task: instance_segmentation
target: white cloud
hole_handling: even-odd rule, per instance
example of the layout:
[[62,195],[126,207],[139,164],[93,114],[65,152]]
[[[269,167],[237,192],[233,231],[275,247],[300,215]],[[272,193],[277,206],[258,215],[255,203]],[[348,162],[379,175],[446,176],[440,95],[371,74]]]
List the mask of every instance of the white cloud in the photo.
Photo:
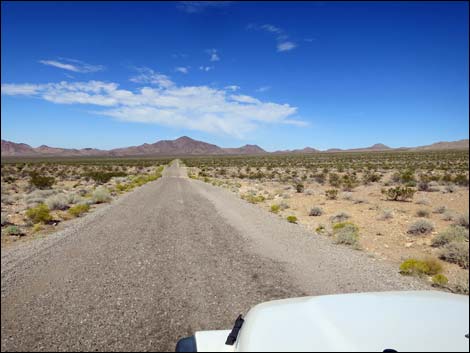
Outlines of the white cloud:
[[289,51],[293,49],[297,46],[295,43],[288,41],[286,42],[282,42],[278,43],[277,47],[277,51],[280,52]]
[[87,73],[100,71],[104,70],[104,66],[100,65],[94,65],[88,64],[82,61],[74,59],[62,58],[58,59],[62,61],[54,60],[40,60],[39,62],[44,65],[56,67],[62,69],[79,73]]
[[220,61],[220,58],[217,52],[217,49],[209,49],[205,51],[207,52],[205,53],[209,54],[211,62]]
[[256,88],[256,92],[265,92],[271,89],[271,86],[264,86],[260,87],[257,90]]
[[206,71],[205,72],[212,70],[214,68],[211,66],[201,66],[198,68],[202,71]]
[[226,86],[225,89],[233,91],[236,91],[240,89],[240,87],[236,85],[228,85],[230,86]]
[[246,28],[250,30],[252,29],[264,31],[276,36],[277,46],[277,51],[282,52],[291,50],[297,47],[297,44],[291,40],[289,40],[289,37],[284,30],[280,28],[270,24],[256,25],[258,24],[249,24]]
[[190,13],[198,13],[202,12],[208,8],[221,8],[230,5],[231,1],[179,1],[177,7],[179,9],[185,12]]
[[281,104],[270,102],[263,102],[253,97],[245,95],[233,95],[233,88],[217,89],[206,86],[178,86],[174,84],[167,86],[152,87],[144,86],[132,91],[119,88],[118,84],[110,82],[95,81],[81,82],[69,82],[63,81],[58,83],[36,84],[2,84],[2,95],[24,95],[40,98],[58,104],[86,104],[101,107],[101,110],[93,110],[94,114],[108,116],[124,121],[157,124],[232,136],[239,138],[265,124],[287,124],[299,126],[304,123],[293,118],[298,109],[287,104]]
[[176,66],[175,71],[182,73],[187,74],[189,70],[189,67],[177,67]]
[[146,67],[136,68],[139,73],[138,75],[134,76],[129,79],[132,82],[137,83],[150,84],[165,88],[173,86],[174,84],[167,75],[162,74],[155,71]]

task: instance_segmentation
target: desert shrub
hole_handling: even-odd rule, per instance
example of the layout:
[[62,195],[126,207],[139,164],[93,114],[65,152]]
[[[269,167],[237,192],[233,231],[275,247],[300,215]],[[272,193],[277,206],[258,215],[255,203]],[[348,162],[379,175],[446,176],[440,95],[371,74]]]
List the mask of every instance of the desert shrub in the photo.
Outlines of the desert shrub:
[[45,223],[51,220],[52,220],[52,216],[50,214],[50,210],[46,204],[39,204],[38,206],[31,208],[26,211],[26,216],[34,223]]
[[457,279],[455,285],[452,286],[453,292],[462,294],[467,295],[469,294],[469,277],[467,272],[465,275],[459,275]]
[[3,226],[7,224],[8,224],[8,217],[6,213],[1,213],[1,226]]
[[392,219],[393,217],[393,211],[389,209],[384,209],[378,217],[379,220],[385,220]]
[[454,222],[455,224],[466,228],[467,229],[469,229],[469,214],[467,213],[462,215],[461,215],[456,218]]
[[442,216],[442,219],[446,221],[451,221],[455,219],[456,217],[455,213],[451,211],[447,210],[449,211],[445,211]]
[[439,287],[443,287],[447,285],[448,283],[448,279],[445,275],[441,274],[437,274],[432,277],[432,282],[433,286]]
[[295,186],[297,193],[302,193],[304,190],[304,185],[301,183],[297,183]]
[[354,200],[353,198],[353,203],[355,204],[359,204],[368,203],[368,200],[363,198],[355,198]]
[[246,194],[241,195],[241,198],[249,202],[254,204],[259,203],[265,201],[265,197],[262,195],[254,195],[250,193],[246,193]]
[[329,184],[334,187],[337,188],[341,186],[341,179],[339,175],[335,173],[330,173],[329,176]]
[[318,234],[320,234],[324,235],[328,234],[328,232],[325,226],[326,225],[320,224],[316,227],[315,232]]
[[382,176],[381,174],[369,172],[365,172],[367,173],[364,173],[362,180],[365,185],[369,184],[373,182],[378,182],[381,180]]
[[456,264],[460,266],[465,269],[469,269],[469,246],[467,242],[456,241],[452,241],[444,246],[439,256],[443,260],[447,262]]
[[416,216],[418,217],[422,217],[427,218],[431,215],[430,214],[429,210],[425,209],[419,209],[418,211],[417,209]]
[[416,204],[423,205],[430,205],[430,201],[426,198],[421,198],[417,200],[416,203]]
[[19,227],[15,225],[11,225],[5,228],[5,234],[7,235],[14,236],[18,236],[23,235],[23,233]]
[[343,174],[341,185],[342,183],[343,190],[347,191],[351,191],[352,190],[359,185],[359,183],[355,174],[345,174],[344,176]]
[[430,258],[423,260],[419,260],[411,258],[404,261],[400,266],[400,273],[404,275],[415,275],[419,276],[428,275],[436,275],[442,271],[442,265],[437,260]]
[[450,184],[445,186],[443,192],[446,193],[453,193],[458,190],[457,189],[454,185],[452,185]]
[[92,199],[94,203],[103,203],[108,202],[111,200],[111,196],[109,190],[106,188],[102,186],[100,186],[93,191],[92,195]]
[[342,193],[342,197],[344,200],[348,200],[348,201],[352,200],[352,193],[350,192],[344,192]]
[[281,209],[280,205],[276,204],[272,205],[271,206],[270,211],[273,213],[279,213],[280,209]]
[[68,201],[66,196],[62,194],[56,194],[58,195],[53,195],[49,197],[45,200],[45,204],[52,210],[64,210],[68,209]]
[[417,185],[417,189],[420,191],[424,191],[426,192],[430,191],[430,187],[429,182],[425,181],[419,181]]
[[74,193],[70,193],[66,195],[67,203],[70,204],[76,204],[82,201],[82,197],[79,195]]
[[55,182],[55,178],[53,177],[49,177],[38,174],[40,173],[35,172],[31,172],[30,175],[30,184],[35,187],[39,189],[50,189]]
[[36,233],[42,230],[43,230],[43,226],[39,223],[35,224],[34,224],[32,229],[33,233]]
[[342,211],[335,214],[331,217],[330,216],[330,221],[333,223],[343,222],[350,218],[350,215],[347,213]]
[[90,178],[95,181],[95,183],[99,184],[103,184],[108,182],[111,178],[116,177],[122,177],[127,176],[127,174],[123,172],[106,172],[96,171],[94,172],[89,172],[82,175],[86,178]]
[[323,211],[321,207],[315,206],[310,209],[309,216],[321,216],[323,213]]
[[354,247],[355,248],[359,248],[359,228],[354,224],[350,222],[342,222],[334,225],[333,230],[334,240],[335,244],[342,244]]
[[325,191],[325,195],[328,200],[333,200],[337,199],[338,194],[338,190],[336,189],[329,189]]
[[425,219],[420,219],[412,223],[408,228],[408,229],[407,233],[415,235],[423,234],[427,234],[433,231],[434,229],[434,225],[429,221]]
[[404,184],[409,184],[407,185],[413,184],[416,180],[414,174],[415,173],[411,170],[405,170],[399,174],[399,181]]
[[469,181],[466,175],[462,174],[458,174],[453,178],[453,182],[458,185],[464,186],[468,186],[469,185]]
[[287,216],[287,218],[286,218],[289,223],[297,223],[297,219],[298,220],[296,216],[290,215],[291,216]]
[[405,201],[413,198],[414,194],[416,191],[413,189],[408,187],[404,187],[396,186],[398,187],[394,187],[387,189],[382,189],[382,194],[385,195],[386,199],[392,201]]
[[89,211],[90,207],[88,204],[79,204],[72,206],[68,211],[69,214],[74,217],[78,217],[83,214]]
[[433,213],[442,214],[447,211],[447,207],[445,206],[440,206],[436,207],[433,211]]
[[469,237],[469,230],[468,230],[461,226],[454,226],[456,225],[448,227],[433,238],[432,243],[432,247],[441,247],[453,241],[468,241]]

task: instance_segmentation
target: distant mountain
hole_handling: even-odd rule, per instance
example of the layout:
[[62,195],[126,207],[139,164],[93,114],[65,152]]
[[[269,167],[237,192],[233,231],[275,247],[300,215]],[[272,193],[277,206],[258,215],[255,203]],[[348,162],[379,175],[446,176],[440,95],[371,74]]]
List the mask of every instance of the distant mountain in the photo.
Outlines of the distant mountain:
[[239,148],[223,148],[223,152],[224,151],[229,154],[258,154],[267,153],[265,150],[260,147],[256,145],[251,145],[247,144]]
[[192,139],[186,136],[184,136],[174,140],[164,140],[156,142],[152,144],[145,144],[138,146],[114,149],[109,151],[110,156],[128,156],[151,155],[202,155],[225,154],[224,150],[216,145]]
[[286,150],[281,150],[273,152],[273,153],[278,154],[296,154],[301,153],[299,154],[306,153],[312,153],[319,152],[321,151],[311,147],[306,147],[302,149]]
[[412,148],[414,150],[446,150],[459,149],[457,150],[464,149],[469,149],[469,139],[463,139],[461,140],[448,142],[444,141],[445,142],[439,142],[428,145]]
[[[256,145],[246,145],[236,148],[222,148],[216,145],[196,140],[186,136],[173,140],[162,140],[151,144],[145,143],[141,145],[109,150],[102,150],[90,148],[76,149],[71,149],[52,147],[45,145],[34,148],[27,144],[1,140],[1,157],[26,156],[55,156],[59,157],[88,156],[126,157],[137,156],[154,156],[229,155],[245,155],[268,154],[265,150]],[[394,149],[380,143],[375,144],[369,147],[350,149],[345,150],[334,148],[329,149],[323,152],[357,152],[380,151],[436,150],[469,149],[469,139],[449,142],[440,142],[429,145],[417,147],[403,147]],[[296,154],[317,153],[321,151],[311,147],[306,147],[302,149],[286,150],[273,152],[273,154]]]
[[3,140],[2,138],[1,143],[1,155],[4,156],[26,155],[33,155],[37,154],[36,152],[30,145],[22,143],[16,143],[9,141]]

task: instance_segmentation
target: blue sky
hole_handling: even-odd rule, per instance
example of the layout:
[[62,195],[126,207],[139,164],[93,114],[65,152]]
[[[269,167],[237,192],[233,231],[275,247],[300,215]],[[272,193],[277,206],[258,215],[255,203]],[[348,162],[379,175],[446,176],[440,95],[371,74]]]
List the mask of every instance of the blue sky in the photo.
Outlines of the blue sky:
[[2,138],[35,146],[46,144],[51,146],[111,148],[142,144],[186,135],[225,147],[255,143],[268,150],[300,148],[307,146],[323,149],[361,147],[381,142],[393,147],[422,145],[438,141],[468,138],[469,118],[468,102],[469,86],[468,58],[469,27],[467,2],[254,2],[250,3],[222,2],[211,3],[203,2],[3,2],[1,36]]

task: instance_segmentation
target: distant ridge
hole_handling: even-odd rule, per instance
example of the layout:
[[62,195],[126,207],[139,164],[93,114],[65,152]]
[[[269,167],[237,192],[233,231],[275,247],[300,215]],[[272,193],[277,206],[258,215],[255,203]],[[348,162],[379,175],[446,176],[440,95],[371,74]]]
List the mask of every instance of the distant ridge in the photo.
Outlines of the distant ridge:
[[141,145],[107,150],[93,149],[95,148],[72,149],[52,147],[44,145],[34,148],[27,144],[1,140],[1,153],[2,157],[11,157],[22,156],[26,157],[43,156],[59,157],[88,156],[120,157],[143,156],[174,156],[221,155],[246,155],[269,154],[300,154],[324,152],[358,152],[381,151],[411,151],[434,150],[464,150],[469,149],[469,139],[448,142],[446,141],[418,147],[410,147],[392,148],[380,143],[375,144],[369,147],[350,149],[343,150],[343,149],[332,148],[325,151],[321,151],[311,147],[306,147],[302,149],[286,150],[277,151],[270,153],[258,146],[249,144],[236,148],[222,148],[216,145],[196,140],[186,136],[173,140],[162,140],[151,144],[145,143]]

